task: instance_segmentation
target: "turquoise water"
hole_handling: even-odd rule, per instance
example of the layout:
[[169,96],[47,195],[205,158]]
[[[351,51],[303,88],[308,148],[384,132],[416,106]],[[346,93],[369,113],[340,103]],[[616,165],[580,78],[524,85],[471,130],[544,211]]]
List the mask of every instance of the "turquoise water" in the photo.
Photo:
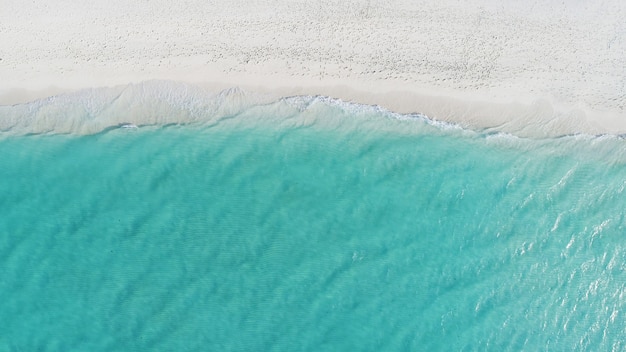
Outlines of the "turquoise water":
[[[312,99],[305,106],[295,101],[255,106],[212,122],[105,129],[97,134],[8,135],[0,140],[0,350],[17,351],[182,350],[256,351],[421,350],[499,351],[578,350],[623,350],[626,333],[626,229],[626,140],[614,137],[565,137],[530,141],[505,135],[473,132],[433,123],[417,117],[399,118],[379,110]],[[132,114],[120,117],[133,122]]]

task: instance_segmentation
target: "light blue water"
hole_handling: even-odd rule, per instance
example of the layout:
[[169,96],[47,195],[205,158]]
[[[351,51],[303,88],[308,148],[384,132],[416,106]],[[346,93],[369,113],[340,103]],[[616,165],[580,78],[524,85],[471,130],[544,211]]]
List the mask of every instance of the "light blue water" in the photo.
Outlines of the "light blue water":
[[565,137],[546,140],[525,140],[497,134],[490,135],[437,126],[418,119],[399,120],[371,109],[365,113],[320,101],[298,111],[283,104],[255,107],[218,122],[108,130],[94,135],[49,135],[9,136],[0,140],[0,350],[18,351],[265,350],[289,351],[388,350],[536,351],[543,350],[623,350],[626,333],[626,219],[626,141],[611,137]]

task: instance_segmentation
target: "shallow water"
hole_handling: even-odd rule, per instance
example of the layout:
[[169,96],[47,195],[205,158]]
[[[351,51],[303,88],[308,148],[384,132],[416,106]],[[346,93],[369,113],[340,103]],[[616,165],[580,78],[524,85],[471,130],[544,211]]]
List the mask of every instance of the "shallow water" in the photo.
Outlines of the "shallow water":
[[[170,111],[161,115],[174,125],[158,122],[135,129],[105,128],[97,134],[9,135],[0,140],[0,311],[0,350],[449,350],[622,350],[626,327],[623,316],[626,303],[626,251],[625,232],[626,142],[621,138],[576,136],[537,140],[467,131],[414,116],[397,116],[375,108],[354,106],[322,98],[292,98],[271,104],[250,105],[214,119],[189,119],[189,104],[181,108],[185,125]],[[136,122],[136,116],[120,111],[120,121]]]

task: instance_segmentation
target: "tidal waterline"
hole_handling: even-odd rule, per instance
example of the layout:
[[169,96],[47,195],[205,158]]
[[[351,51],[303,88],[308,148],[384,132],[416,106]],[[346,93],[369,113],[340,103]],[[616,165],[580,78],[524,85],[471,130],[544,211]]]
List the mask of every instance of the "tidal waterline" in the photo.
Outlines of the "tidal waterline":
[[506,135],[471,132],[414,119],[393,119],[383,113],[354,111],[355,106],[330,106],[324,101],[293,110],[294,105],[253,108],[207,124],[176,125],[107,130],[99,134],[12,136],[0,140],[0,264],[4,271],[0,286],[0,320],[5,322],[0,342],[8,350],[192,350],[205,349],[238,350],[525,350],[552,349],[597,350],[623,348],[626,250],[624,243],[626,167],[623,140],[616,137],[565,137],[545,140],[526,140]]

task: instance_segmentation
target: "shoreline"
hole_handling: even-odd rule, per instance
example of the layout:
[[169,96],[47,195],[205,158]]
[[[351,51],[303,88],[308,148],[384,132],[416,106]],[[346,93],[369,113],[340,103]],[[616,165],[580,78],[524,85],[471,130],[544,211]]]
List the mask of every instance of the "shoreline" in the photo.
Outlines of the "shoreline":
[[626,133],[626,115],[617,112],[584,110],[579,108],[557,108],[549,100],[529,97],[518,101],[493,98],[489,101],[477,95],[465,94],[441,90],[416,89],[415,85],[373,81],[369,82],[358,82],[330,80],[295,80],[288,86],[289,78],[283,77],[280,84],[268,84],[274,77],[242,77],[235,79],[209,82],[190,79],[174,79],[165,75],[155,79],[139,79],[114,83],[105,80],[99,83],[59,87],[52,84],[30,89],[18,88],[0,91],[0,106],[19,105],[50,97],[91,89],[120,87],[149,81],[160,80],[190,84],[213,94],[232,88],[240,88],[247,91],[264,95],[268,99],[278,100],[283,97],[303,95],[308,96],[325,96],[362,105],[377,105],[396,113],[405,114],[422,114],[433,120],[455,124],[467,129],[508,133],[522,137],[542,138],[577,134],[600,135],[622,135]]
[[[362,0],[340,2],[299,3],[292,1],[254,1],[239,0],[226,4],[212,4],[191,0],[178,8],[163,0],[154,0],[149,3],[115,0],[107,6],[68,5],[61,0],[40,4],[8,0],[7,9],[0,17],[7,35],[0,39],[0,46],[13,49],[0,54],[0,105],[10,105],[83,89],[119,86],[153,80],[169,80],[197,85],[213,92],[235,87],[276,97],[299,95],[321,95],[366,105],[378,105],[397,113],[420,113],[432,119],[458,124],[464,128],[499,131],[524,136],[554,136],[570,134],[626,134],[626,128],[626,26],[626,3],[610,0],[601,5],[564,4],[548,1],[525,8],[514,1],[473,0],[466,2],[426,0],[418,4],[408,0],[396,0],[389,4],[375,4]],[[20,14],[28,15],[29,21],[20,20]]]

